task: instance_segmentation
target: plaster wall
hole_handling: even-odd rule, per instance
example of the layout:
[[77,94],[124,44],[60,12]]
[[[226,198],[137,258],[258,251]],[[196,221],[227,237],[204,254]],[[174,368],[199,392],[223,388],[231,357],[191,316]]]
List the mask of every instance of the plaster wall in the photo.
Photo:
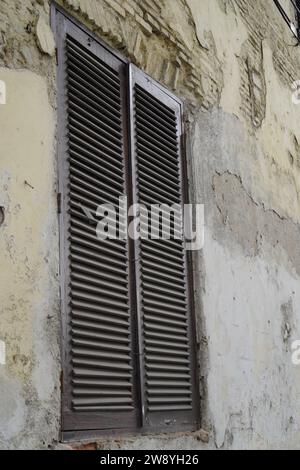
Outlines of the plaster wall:
[[[293,365],[291,359],[291,342],[300,338],[299,308],[300,302],[300,106],[292,102],[292,83],[300,77],[300,51],[272,1],[247,0],[59,0],[59,4],[96,34],[182,98],[185,104],[185,120],[191,201],[205,204],[205,243],[202,251],[194,255],[194,269],[201,399],[202,432],[189,434],[125,437],[118,439],[101,439],[94,444],[95,448],[178,448],[299,448],[300,410],[300,366]],[[0,226],[0,340],[6,345],[5,364],[0,364],[0,448],[52,448],[58,446],[60,421],[59,292],[57,211],[55,46],[49,23],[49,3],[45,0],[1,0],[0,7],[0,79],[6,85],[6,104],[0,104],[0,204],[4,218]]]

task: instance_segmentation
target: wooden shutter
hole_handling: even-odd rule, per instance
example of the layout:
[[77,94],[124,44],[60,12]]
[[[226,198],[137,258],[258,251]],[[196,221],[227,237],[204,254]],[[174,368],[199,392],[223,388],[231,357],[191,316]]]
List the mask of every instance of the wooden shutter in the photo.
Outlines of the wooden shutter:
[[126,88],[126,64],[57,11],[58,37],[58,56],[60,117],[59,122],[61,134],[59,145],[60,189],[62,196],[61,225],[62,291],[64,359],[63,431],[132,428],[136,426],[137,408],[134,383],[135,369],[135,346],[132,340],[133,336],[132,308],[129,288],[130,278],[127,240],[115,240],[99,241],[96,235],[96,221],[95,212],[98,205],[108,203],[118,206],[118,197],[126,195],[128,191],[126,174],[127,160],[126,135],[127,116],[125,110]]
[[[170,239],[170,240],[141,239],[136,242],[136,269],[141,359],[142,394],[144,425],[146,429],[175,430],[191,429],[197,425],[197,411],[195,355],[192,327],[192,312],[188,278],[190,266],[187,262],[187,254],[184,249],[184,240]],[[131,70],[132,112],[132,137],[134,200],[150,209],[151,204],[178,204],[182,207],[186,200],[184,165],[181,152],[181,103],[135,67],[130,65]],[[182,232],[182,222],[177,211],[173,219],[172,227]],[[145,228],[141,219],[141,228]]]

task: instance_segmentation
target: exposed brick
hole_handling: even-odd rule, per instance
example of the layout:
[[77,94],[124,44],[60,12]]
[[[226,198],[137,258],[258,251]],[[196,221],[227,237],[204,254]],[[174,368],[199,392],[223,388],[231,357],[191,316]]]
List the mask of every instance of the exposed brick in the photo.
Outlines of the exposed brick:
[[165,37],[170,38],[170,34],[168,30],[164,27],[162,27],[161,30],[161,32]]
[[116,1],[117,0],[105,0],[106,3],[110,6],[118,13],[123,17],[127,16],[126,15],[125,9],[119,5]]
[[157,16],[160,12],[157,8],[156,5],[152,4],[154,3],[148,0],[143,0],[143,2],[141,6],[142,9],[146,12],[153,14]]
[[154,31],[160,31],[161,28],[160,27],[159,23],[155,20],[153,16],[148,13],[145,13],[145,20],[150,24]]
[[122,5],[125,10],[132,16],[134,16],[135,12],[132,6],[130,6],[130,4],[126,1],[124,1]]
[[161,12],[161,4],[160,0],[152,0],[152,2],[156,8],[158,12]]
[[68,3],[72,6],[75,11],[80,9],[80,5],[79,0],[68,0]]
[[162,63],[160,74],[160,79],[165,82],[166,81],[166,77],[170,66],[170,61],[169,61],[166,59],[164,59]]
[[133,54],[136,60],[139,61],[139,53],[141,49],[141,46],[143,37],[141,33],[139,31],[136,35],[136,38],[134,46]]
[[185,53],[181,52],[180,51],[178,55],[179,59],[180,59],[184,62],[188,64],[189,64],[190,61],[188,57]]
[[143,10],[136,4],[135,0],[126,0],[126,3],[132,6],[132,7],[136,13],[142,17],[143,17]]
[[177,87],[178,82],[180,73],[180,68],[177,66],[175,66],[174,69],[174,71],[172,79],[172,83],[171,85],[173,89],[176,89]]
[[149,24],[142,18],[138,15],[135,15],[135,17],[136,21],[140,24],[145,33],[150,35],[151,33],[152,35],[152,28],[150,24]]

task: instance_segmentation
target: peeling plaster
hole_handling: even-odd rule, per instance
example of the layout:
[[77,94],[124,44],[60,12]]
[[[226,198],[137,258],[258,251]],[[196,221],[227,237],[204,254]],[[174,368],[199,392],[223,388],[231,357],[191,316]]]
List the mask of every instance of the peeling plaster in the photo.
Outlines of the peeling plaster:
[[[299,369],[291,364],[291,341],[300,338],[299,311],[300,257],[299,253],[300,229],[299,129],[300,109],[291,102],[291,81],[299,78],[300,64],[298,49],[288,47],[290,36],[276,10],[262,0],[225,0],[97,1],[57,0],[88,28],[178,95],[184,101],[191,201],[205,204],[205,245],[203,250],[194,254],[194,276],[200,380],[202,430],[196,433],[102,439],[86,446],[95,449],[116,449],[299,448],[300,436]],[[0,106],[0,122],[2,131],[0,173],[0,201],[5,217],[0,229],[1,266],[6,266],[1,275],[0,317],[1,337],[6,345],[6,363],[0,371],[0,389],[3,402],[0,408],[0,448],[56,448],[60,427],[60,398],[58,237],[55,194],[57,182],[55,148],[55,130],[56,94],[54,46],[49,24],[49,2],[45,0],[23,2],[2,0],[0,8],[0,77],[7,85],[7,103]]]

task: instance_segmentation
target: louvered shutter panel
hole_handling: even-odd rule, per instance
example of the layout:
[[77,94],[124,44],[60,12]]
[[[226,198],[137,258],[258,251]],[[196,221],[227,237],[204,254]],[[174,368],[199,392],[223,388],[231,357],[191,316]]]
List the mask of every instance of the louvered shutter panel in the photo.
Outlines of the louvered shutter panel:
[[[189,272],[183,237],[175,240],[174,233],[182,232],[182,221],[178,209],[174,214],[171,226],[173,235],[170,240],[143,238],[136,242],[136,270],[138,307],[140,327],[141,370],[144,423],[145,428],[180,430],[194,428],[197,424],[198,409],[196,395],[196,373],[194,359],[195,355],[193,335]],[[152,204],[176,204],[182,207],[185,201],[185,177],[181,151],[181,104],[152,80],[139,71],[136,67],[131,66],[132,112],[133,116],[132,131],[133,174],[135,202],[146,206],[149,212]],[[141,213],[141,234],[147,228]],[[165,229],[160,225],[162,233]]]
[[59,157],[63,175],[61,186],[63,197],[62,215],[64,219],[63,248],[65,282],[64,289],[66,321],[64,327],[64,339],[66,348],[64,385],[63,420],[63,431],[130,428],[136,427],[137,411],[134,382],[135,357],[132,331],[129,264],[127,240],[99,240],[96,235],[96,209],[100,204],[107,203],[118,207],[119,197],[127,194],[126,161],[126,127],[127,117],[124,111],[126,87],[125,77],[126,65],[120,60],[92,39],[83,31],[60,15],[60,36],[58,56],[62,94],[60,100],[64,105],[65,133],[64,153]]

